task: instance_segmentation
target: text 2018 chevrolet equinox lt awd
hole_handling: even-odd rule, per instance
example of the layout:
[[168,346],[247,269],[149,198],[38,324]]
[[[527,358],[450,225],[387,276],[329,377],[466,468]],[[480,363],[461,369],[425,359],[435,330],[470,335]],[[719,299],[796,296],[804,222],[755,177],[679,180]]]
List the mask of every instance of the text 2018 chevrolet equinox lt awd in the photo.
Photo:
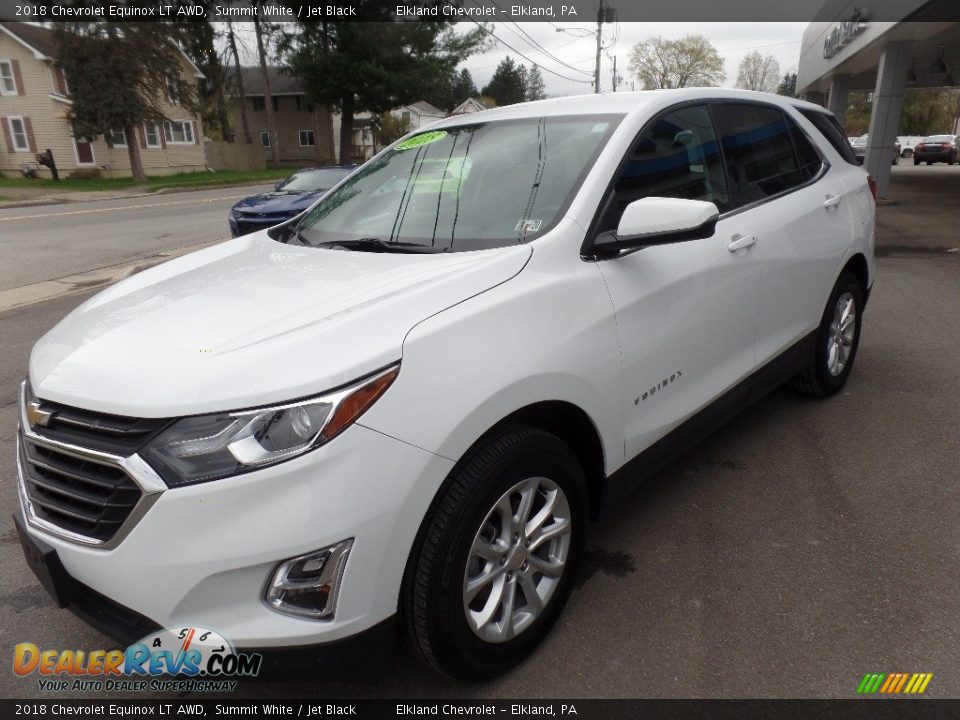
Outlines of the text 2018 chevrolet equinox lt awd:
[[814,104],[770,95],[723,89],[685,89],[556,99],[453,117],[399,140],[342,181],[312,207],[287,223],[202,250],[134,275],[86,301],[36,343],[22,389],[17,522],[30,564],[55,599],[119,639],[142,637],[155,628],[195,624],[214,628],[241,649],[323,653],[400,631],[418,657],[451,676],[480,679],[508,670],[543,640],[571,592],[589,523],[683,447],[785,381],[809,396],[830,396],[844,386],[856,355],[864,308],[872,284],[875,202],[871,185],[833,116]]

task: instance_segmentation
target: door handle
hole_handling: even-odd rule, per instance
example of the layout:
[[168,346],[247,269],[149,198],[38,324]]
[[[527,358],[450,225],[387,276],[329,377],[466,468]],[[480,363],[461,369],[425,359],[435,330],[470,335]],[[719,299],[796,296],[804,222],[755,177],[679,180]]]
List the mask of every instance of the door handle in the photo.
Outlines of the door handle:
[[728,245],[727,247],[730,252],[734,252],[751,246],[756,243],[756,236],[752,234],[748,234],[746,235],[741,235],[735,236]]
[[836,208],[841,202],[843,196],[839,195],[827,195],[823,207],[828,210]]

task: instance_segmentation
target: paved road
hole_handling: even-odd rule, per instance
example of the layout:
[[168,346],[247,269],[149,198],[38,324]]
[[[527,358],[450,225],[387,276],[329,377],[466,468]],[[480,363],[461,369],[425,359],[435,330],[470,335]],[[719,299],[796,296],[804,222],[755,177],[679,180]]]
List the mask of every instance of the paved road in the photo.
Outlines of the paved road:
[[[547,643],[516,672],[493,682],[471,686],[439,678],[401,654],[390,674],[377,685],[321,681],[242,682],[238,697],[546,697],[850,697],[864,672],[934,672],[928,696],[960,697],[960,556],[960,466],[960,375],[960,255],[936,249],[911,236],[910,251],[886,249],[905,244],[885,234],[875,289],[867,310],[858,364],[844,393],[828,401],[812,401],[779,390],[660,474],[591,536],[581,585]],[[14,396],[32,342],[88,294],[77,294],[0,315],[0,508],[0,602],[0,656],[18,642],[32,641],[44,648],[110,648],[113,644],[68,613],[56,610],[22,561],[8,512],[15,500],[13,477]],[[924,205],[947,207],[943,222],[956,222],[960,181],[948,196],[931,199],[908,183],[900,185],[902,205],[881,208],[882,228],[910,228],[898,215]],[[20,679],[0,670],[0,696],[42,698],[34,679]]]
[[237,200],[269,189],[271,185],[262,185],[68,204],[0,209],[0,291],[148,257],[195,244],[228,237],[227,216],[229,209]]

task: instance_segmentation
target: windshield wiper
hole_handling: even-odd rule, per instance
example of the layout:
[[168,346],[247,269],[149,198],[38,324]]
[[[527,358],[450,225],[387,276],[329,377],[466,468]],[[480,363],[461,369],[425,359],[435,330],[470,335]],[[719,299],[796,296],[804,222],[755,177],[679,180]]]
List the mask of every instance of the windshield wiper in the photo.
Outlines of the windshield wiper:
[[[396,241],[387,241],[374,237],[362,237],[364,238],[329,241],[318,243],[313,247],[340,247],[350,250],[370,252],[413,253],[421,253],[440,252],[440,248],[414,243],[408,243]],[[303,242],[303,237],[298,235]]]

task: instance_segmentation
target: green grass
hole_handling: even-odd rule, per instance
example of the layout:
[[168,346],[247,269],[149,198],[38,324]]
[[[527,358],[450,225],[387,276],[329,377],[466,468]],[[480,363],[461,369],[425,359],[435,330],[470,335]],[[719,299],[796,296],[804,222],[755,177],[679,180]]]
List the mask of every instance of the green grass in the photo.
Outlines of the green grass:
[[19,177],[0,177],[0,188],[40,188],[53,191],[105,191],[141,188],[148,192],[166,188],[180,187],[197,188],[213,186],[259,182],[269,182],[287,177],[293,170],[291,167],[278,170],[198,172],[149,177],[147,184],[137,183],[131,178],[62,179],[58,182],[51,179],[30,179]]

